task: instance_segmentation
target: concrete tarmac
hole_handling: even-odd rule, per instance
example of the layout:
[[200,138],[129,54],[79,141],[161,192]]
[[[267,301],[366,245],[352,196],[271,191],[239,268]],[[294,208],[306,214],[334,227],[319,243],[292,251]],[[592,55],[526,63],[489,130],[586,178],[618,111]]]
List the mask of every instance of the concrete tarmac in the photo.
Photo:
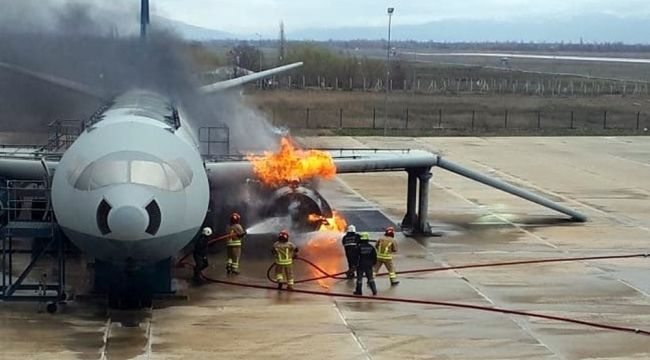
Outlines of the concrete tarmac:
[[[187,285],[189,270],[177,269],[177,282],[190,299],[158,302],[152,311],[106,314],[102,304],[78,301],[67,304],[59,314],[36,313],[36,304],[0,304],[0,359],[186,359],[190,358],[343,359],[650,359],[650,337],[534,318],[444,307],[344,299],[208,284],[198,287]],[[417,148],[437,152],[459,163],[539,193],[588,215],[589,223],[570,223],[560,214],[434,167],[430,198],[429,221],[443,236],[413,239],[398,235],[399,254],[395,257],[398,270],[440,266],[533,259],[642,253],[650,251],[650,137],[620,138],[380,138],[322,137],[300,139],[305,144],[324,147]],[[391,288],[387,278],[377,279],[381,296],[465,303],[528,311],[650,330],[650,258],[639,258],[472,269],[403,276],[399,285]],[[323,185],[322,192],[336,209],[379,210],[398,223],[406,210],[406,173],[347,174]],[[297,239],[303,255],[334,273],[345,269],[344,260],[334,234],[310,235]],[[241,274],[232,280],[267,285],[266,270],[270,261],[270,237],[256,236],[245,246]],[[300,289],[352,293],[353,282],[344,280],[299,285]],[[209,275],[224,279],[223,252],[212,254]],[[296,265],[296,278],[313,277],[312,269]],[[122,326],[136,317],[140,326]]]

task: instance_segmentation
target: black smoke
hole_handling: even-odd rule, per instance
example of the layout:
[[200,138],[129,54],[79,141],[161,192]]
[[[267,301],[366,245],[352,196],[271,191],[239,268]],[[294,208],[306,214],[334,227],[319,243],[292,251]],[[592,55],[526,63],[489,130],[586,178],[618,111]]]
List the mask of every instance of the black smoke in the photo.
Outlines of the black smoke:
[[0,0],[0,62],[16,65],[33,71],[71,80],[100,89],[105,95],[104,99],[78,93],[0,67],[0,131],[46,131],[46,125],[53,120],[84,119],[93,113],[102,103],[127,90],[138,88],[156,91],[171,98],[180,105],[192,120],[194,127],[224,124],[230,127],[231,151],[243,150],[253,144],[257,147],[271,147],[275,142],[272,128],[261,115],[244,106],[238,93],[221,94],[204,97],[196,91],[199,85],[195,71],[184,41],[174,34],[158,27],[153,23],[144,42],[139,36],[139,0],[99,1],[29,0]]

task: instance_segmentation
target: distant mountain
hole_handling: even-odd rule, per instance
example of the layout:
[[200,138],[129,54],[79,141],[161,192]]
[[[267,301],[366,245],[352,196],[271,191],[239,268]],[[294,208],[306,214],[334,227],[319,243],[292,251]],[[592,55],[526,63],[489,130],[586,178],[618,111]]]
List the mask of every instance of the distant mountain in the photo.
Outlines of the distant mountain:
[[193,25],[188,24],[183,22],[161,17],[155,17],[151,22],[164,29],[169,29],[180,35],[183,38],[187,40],[197,41],[220,40],[229,40],[239,38],[238,36],[227,32]]
[[[487,20],[445,20],[416,25],[394,25],[392,29],[392,38],[396,40],[406,40],[448,42],[475,42],[494,41],[503,42],[508,41],[521,42],[569,42],[578,43],[581,39],[585,42],[621,42],[631,44],[650,43],[650,21],[643,19],[618,17],[610,15],[585,15],[571,18],[538,19],[524,18],[510,21],[493,19]],[[329,28],[288,29],[289,40],[314,40],[319,41],[365,39],[386,39],[387,27],[341,27]],[[235,34],[219,30],[201,27],[170,19],[158,17],[153,20],[164,28],[171,29],[186,39],[197,41],[218,40],[251,39],[256,37],[249,34]]]
[[[603,42],[650,43],[650,21],[641,19],[623,18],[606,15],[587,15],[573,18],[538,19],[524,18],[512,21],[488,20],[446,20],[417,25],[392,26],[392,39],[401,40],[465,42],[500,41],[547,42],[580,42],[581,37],[585,42]],[[318,28],[289,31],[289,37],[293,40],[316,40],[320,41],[335,40],[370,39],[386,39],[387,27],[346,27],[323,29]]]

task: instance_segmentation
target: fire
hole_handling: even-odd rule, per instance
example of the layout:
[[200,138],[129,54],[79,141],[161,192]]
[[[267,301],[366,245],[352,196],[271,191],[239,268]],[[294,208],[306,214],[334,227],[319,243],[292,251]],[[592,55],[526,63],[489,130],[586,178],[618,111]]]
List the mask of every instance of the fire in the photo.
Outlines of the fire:
[[341,215],[334,211],[332,218],[328,218],[315,214],[310,214],[308,217],[309,222],[314,223],[320,222],[321,224],[318,230],[319,231],[323,232],[327,231],[332,232],[345,232],[347,226],[347,222]]
[[255,174],[264,185],[271,187],[279,187],[291,182],[308,180],[317,177],[325,179],[332,179],[336,174],[336,167],[330,154],[322,151],[314,150],[301,150],[296,148],[288,138],[282,138],[280,149],[277,153],[266,152],[261,156],[250,155],[246,158],[252,163]]
[[[313,223],[320,222],[319,233],[313,238],[308,241],[305,251],[308,256],[313,259],[318,259],[318,265],[326,271],[331,274],[337,273],[341,257],[341,248],[338,237],[333,233],[338,233],[342,235],[345,231],[347,226],[347,222],[338,212],[333,212],[333,217],[329,218],[315,214],[310,214],[307,219]],[[332,279],[322,279],[317,281],[322,288],[329,288],[328,282]],[[312,273],[313,277],[318,277],[323,274],[313,268]]]

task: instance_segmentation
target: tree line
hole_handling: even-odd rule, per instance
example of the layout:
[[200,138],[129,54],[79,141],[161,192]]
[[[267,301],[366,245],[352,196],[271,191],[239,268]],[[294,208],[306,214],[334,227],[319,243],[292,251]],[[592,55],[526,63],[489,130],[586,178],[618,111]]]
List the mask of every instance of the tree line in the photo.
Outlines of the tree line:
[[[368,87],[376,86],[378,79],[382,82],[381,86],[385,86],[386,70],[385,60],[371,58],[361,55],[354,51],[333,49],[310,42],[288,42],[285,56],[281,57],[279,52],[272,49],[256,46],[254,42],[231,43],[232,47],[228,48],[221,48],[217,51],[212,47],[195,44],[189,47],[189,53],[193,60],[202,71],[222,66],[234,66],[256,71],[296,62],[303,62],[304,66],[290,73],[294,82],[305,79],[305,86],[329,87],[342,89],[350,87],[355,83],[359,86],[366,79]],[[401,88],[411,71],[410,66],[400,59],[393,57],[390,63],[391,80],[394,88]]]

